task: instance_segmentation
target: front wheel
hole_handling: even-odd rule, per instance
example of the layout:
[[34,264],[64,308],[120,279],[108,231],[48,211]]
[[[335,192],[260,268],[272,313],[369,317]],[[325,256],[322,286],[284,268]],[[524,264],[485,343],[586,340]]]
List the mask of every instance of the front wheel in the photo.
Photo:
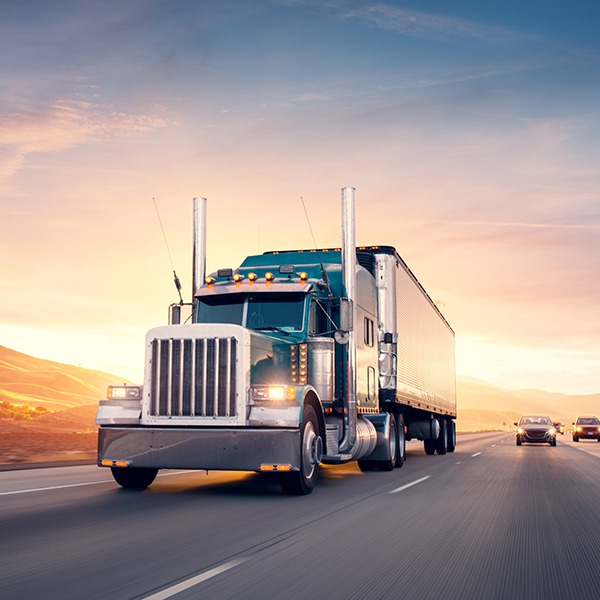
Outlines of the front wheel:
[[113,477],[118,484],[124,488],[142,490],[147,488],[155,479],[159,469],[129,467],[123,468],[111,467],[111,470]]
[[303,417],[300,432],[301,439],[300,458],[300,470],[287,473],[281,473],[279,476],[279,481],[282,491],[287,494],[294,495],[306,495],[311,493],[317,480],[319,464],[322,458],[322,450],[323,446],[321,438],[318,431],[318,424],[316,412],[312,406],[306,405],[303,411]]
[[521,446],[522,445],[522,441],[520,437],[517,437],[516,440],[516,444],[517,446]]

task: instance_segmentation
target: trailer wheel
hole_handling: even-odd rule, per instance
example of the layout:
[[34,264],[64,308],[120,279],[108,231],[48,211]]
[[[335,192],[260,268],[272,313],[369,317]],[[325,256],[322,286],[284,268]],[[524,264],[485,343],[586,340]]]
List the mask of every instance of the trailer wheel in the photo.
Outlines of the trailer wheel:
[[435,452],[435,444],[436,440],[432,439],[425,439],[424,442],[424,450],[427,455],[433,455]]
[[124,488],[142,490],[147,488],[155,479],[159,469],[145,468],[137,468],[133,467],[123,468],[110,467],[113,477],[118,484]]
[[395,464],[395,468],[399,468],[402,467],[406,459],[406,449],[405,428],[403,416],[404,415],[398,414],[396,420],[397,440],[396,449]]
[[447,451],[451,453],[455,451],[456,443],[456,423],[451,419],[447,419]]
[[300,470],[292,472],[279,474],[279,481],[282,491],[287,494],[294,495],[306,495],[311,493],[317,480],[319,463],[322,457],[322,450],[323,446],[321,438],[318,431],[318,424],[316,412],[312,406],[306,405],[303,411],[303,418],[301,426],[301,447],[300,457],[301,461]]
[[438,455],[445,455],[447,451],[447,421],[442,417],[439,421],[440,429],[438,437],[435,441],[435,449]]

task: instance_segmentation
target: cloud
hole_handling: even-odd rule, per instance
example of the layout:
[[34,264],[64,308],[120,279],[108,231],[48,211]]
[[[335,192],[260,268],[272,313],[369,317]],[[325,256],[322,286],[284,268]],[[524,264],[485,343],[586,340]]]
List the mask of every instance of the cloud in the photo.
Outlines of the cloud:
[[382,4],[372,4],[349,10],[344,15],[348,18],[357,18],[363,20],[372,26],[382,29],[416,37],[429,39],[433,37],[447,36],[467,38],[474,38],[489,41],[504,40],[515,35],[504,28],[484,26],[467,20],[450,17],[439,14],[421,12]]
[[98,104],[88,101],[68,99],[58,99],[51,104],[38,106],[14,112],[0,118],[0,182],[4,182],[18,171],[31,153],[42,152],[55,152],[94,140],[137,136],[168,125],[168,120],[155,114],[128,114],[109,105]]

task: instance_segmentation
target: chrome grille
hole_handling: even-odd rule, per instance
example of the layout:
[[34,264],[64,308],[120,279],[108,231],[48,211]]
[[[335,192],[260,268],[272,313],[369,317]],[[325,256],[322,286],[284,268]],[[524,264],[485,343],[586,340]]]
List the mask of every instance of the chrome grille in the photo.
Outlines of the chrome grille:
[[233,337],[220,338],[178,339],[152,339],[150,416],[162,417],[236,417],[236,384],[235,369],[237,354],[237,339]]

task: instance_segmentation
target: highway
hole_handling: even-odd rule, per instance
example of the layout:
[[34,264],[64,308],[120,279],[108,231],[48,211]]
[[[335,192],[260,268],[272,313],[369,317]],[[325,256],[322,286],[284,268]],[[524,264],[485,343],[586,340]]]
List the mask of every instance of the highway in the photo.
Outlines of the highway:
[[421,599],[558,599],[600,596],[600,442],[572,443],[570,435],[559,436],[557,448],[546,445],[516,445],[511,432],[459,435],[456,453],[439,456],[425,456],[420,443],[410,442],[406,466],[394,471],[361,473],[355,464],[323,468],[315,492],[302,498],[283,495],[277,483],[268,477],[245,473],[163,471],[148,490],[137,492],[118,488],[108,470],[90,465],[0,472],[0,595],[4,600],[183,599]]

